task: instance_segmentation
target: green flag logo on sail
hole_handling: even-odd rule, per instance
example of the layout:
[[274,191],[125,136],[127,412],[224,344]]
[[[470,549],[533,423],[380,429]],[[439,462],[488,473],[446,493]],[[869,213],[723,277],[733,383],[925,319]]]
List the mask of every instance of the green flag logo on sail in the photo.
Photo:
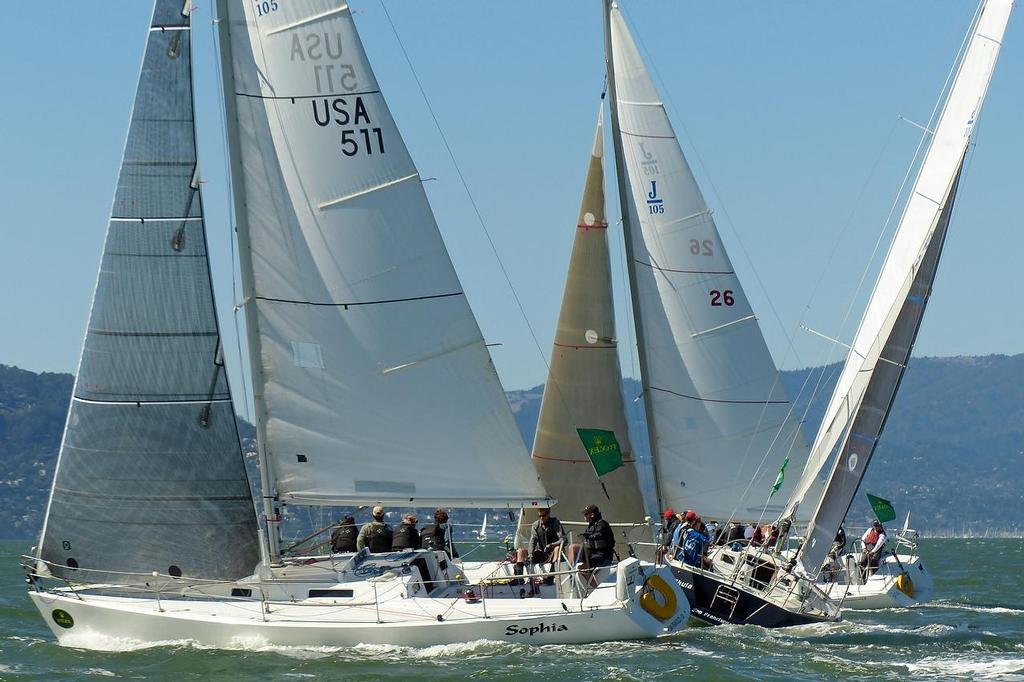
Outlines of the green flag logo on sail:
[[883,523],[891,521],[897,517],[893,506],[888,500],[866,493],[869,502],[874,512],[876,518],[879,522]]
[[577,431],[592,463],[598,476],[602,476],[623,466],[623,457],[619,444],[612,431],[593,429],[585,429],[579,428]]
[[780,470],[774,483],[769,497],[773,496],[781,487],[784,481],[784,473],[787,466],[790,458],[786,457],[780,468]]

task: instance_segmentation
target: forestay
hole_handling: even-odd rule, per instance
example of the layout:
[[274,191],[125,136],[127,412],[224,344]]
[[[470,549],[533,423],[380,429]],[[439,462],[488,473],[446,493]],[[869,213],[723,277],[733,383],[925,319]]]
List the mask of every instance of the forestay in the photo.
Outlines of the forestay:
[[196,158],[192,99],[190,22],[181,0],[159,0],[155,5],[80,364],[61,447],[39,551],[41,559],[70,569],[52,568],[55,573],[81,581],[129,582],[133,579],[88,570],[142,573],[145,581],[152,572],[231,580],[251,573],[258,559],[256,518],[237,436],[234,412],[223,364],[210,277]]
[[[603,108],[590,158],[576,230],[532,456],[547,491],[559,501],[554,510],[565,520],[578,520],[582,509],[589,504],[599,504],[604,518],[610,522],[644,524],[645,513],[633,449],[630,444],[622,393],[622,380],[614,322],[613,298],[604,193],[603,143]],[[623,465],[599,477],[579,435],[578,428],[600,429],[613,432],[622,454]]]
[[631,252],[632,284],[645,397],[660,505],[693,509],[706,518],[759,520],[780,465],[788,455],[791,467],[802,468],[808,451],[750,304],[732,266],[713,219],[680,148],[666,112],[616,3],[610,6],[611,75],[617,119],[613,116],[613,137],[628,187],[622,200],[627,246]]
[[[915,182],[886,259],[812,449],[814,459],[823,461],[842,438],[842,444],[799,556],[800,569],[811,576],[818,573],[834,537],[847,512],[875,448],[908,361],[932,286],[950,218],[964,157],[992,75],[1012,4],[1010,0],[989,0],[982,9]],[[800,489],[789,505],[799,504]]]
[[347,6],[334,0],[296,0],[254,3],[231,0],[226,3],[234,70],[224,78],[234,86],[237,120],[228,120],[239,177],[234,177],[250,348],[253,358],[258,427],[278,495],[286,502],[309,504],[374,503],[449,503],[464,506],[533,505],[545,495],[519,434],[482,337],[446,251],[417,173],[374,77]]

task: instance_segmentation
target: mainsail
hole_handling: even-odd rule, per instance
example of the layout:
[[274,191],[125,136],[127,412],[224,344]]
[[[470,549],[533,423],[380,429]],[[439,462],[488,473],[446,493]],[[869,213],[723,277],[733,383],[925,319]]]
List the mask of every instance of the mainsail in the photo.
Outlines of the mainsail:
[[788,455],[794,468],[802,467],[808,451],[755,316],[727,254],[714,221],[681,150],[664,107],[616,3],[606,3],[606,41],[615,149],[648,426],[660,507],[693,508],[706,518],[759,520],[780,465]]
[[[559,501],[555,509],[563,520],[579,520],[581,510],[588,504],[599,504],[605,519],[617,523],[645,524],[645,515],[634,452],[630,444],[622,393],[622,381],[614,323],[613,299],[604,194],[603,143],[603,108],[589,163],[547,381],[542,402],[532,456],[547,491]],[[578,432],[579,428],[612,431],[622,456],[622,465],[599,476]]]
[[453,504],[461,506],[532,506],[546,497],[519,434],[489,354],[440,235],[416,169],[377,84],[347,6],[335,0],[297,0],[257,3],[221,0],[222,52],[231,56],[224,74],[247,324],[258,431],[274,493],[285,502],[304,504]]
[[[1012,5],[1012,0],[990,0],[982,8],[949,93],[868,305],[812,448],[813,461],[824,461],[841,440],[841,447],[809,527],[807,537],[797,559],[805,574],[816,575],[825,559],[838,528],[843,521],[875,449],[911,353],[931,290],[950,219],[966,151],[991,78]],[[790,509],[801,502],[802,484],[790,502]]]
[[[190,18],[182,0],[156,1],[84,344],[38,554],[56,573],[84,581],[111,581],[112,576],[89,570],[183,575],[230,580],[251,573],[258,559],[256,520],[236,430],[235,417],[222,357],[210,276],[196,156],[192,94]],[[132,581],[130,576],[120,575],[116,582]]]

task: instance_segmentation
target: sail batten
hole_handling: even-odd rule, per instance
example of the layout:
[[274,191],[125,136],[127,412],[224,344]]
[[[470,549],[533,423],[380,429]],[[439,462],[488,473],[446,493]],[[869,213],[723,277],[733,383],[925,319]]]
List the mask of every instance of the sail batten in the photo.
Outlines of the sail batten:
[[724,520],[734,515],[741,520],[756,520],[768,495],[780,464],[787,455],[801,466],[807,451],[776,368],[707,205],[683,155],[665,109],[616,3],[606,3],[606,42],[617,165],[646,412],[660,506],[695,510],[706,518]]

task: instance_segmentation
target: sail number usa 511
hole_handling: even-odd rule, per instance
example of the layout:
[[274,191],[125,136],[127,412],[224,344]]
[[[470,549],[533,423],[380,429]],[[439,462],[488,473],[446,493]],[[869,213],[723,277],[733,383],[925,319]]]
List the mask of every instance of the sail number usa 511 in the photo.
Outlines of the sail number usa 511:
[[313,121],[320,127],[338,126],[343,128],[341,132],[341,152],[346,156],[354,156],[361,153],[369,155],[386,153],[381,127],[373,127],[371,117],[362,97],[355,97],[315,98],[311,100]]

